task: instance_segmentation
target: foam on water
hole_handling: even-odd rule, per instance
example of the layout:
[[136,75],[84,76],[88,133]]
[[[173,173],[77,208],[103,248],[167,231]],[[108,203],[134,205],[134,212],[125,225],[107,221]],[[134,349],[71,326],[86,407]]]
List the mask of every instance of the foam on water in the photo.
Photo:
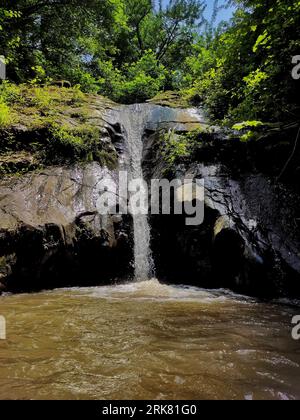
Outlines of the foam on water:
[[77,289],[80,294],[88,295],[95,298],[117,300],[147,300],[170,301],[192,301],[202,303],[216,303],[229,302],[233,300],[241,302],[253,302],[253,300],[243,296],[237,295],[227,290],[213,290],[209,291],[195,287],[189,286],[182,286],[162,284],[157,279],[153,278],[153,279],[144,281],[127,283],[118,285],[97,287],[93,288]]

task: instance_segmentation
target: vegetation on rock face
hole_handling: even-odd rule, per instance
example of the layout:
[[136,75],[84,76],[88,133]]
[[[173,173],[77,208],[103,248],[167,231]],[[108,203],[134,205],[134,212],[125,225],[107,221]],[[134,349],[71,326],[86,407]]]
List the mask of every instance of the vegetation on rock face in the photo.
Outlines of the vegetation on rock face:
[[177,173],[188,169],[198,162],[218,165],[222,164],[230,168],[230,176],[238,176],[247,174],[264,174],[279,185],[277,181],[285,181],[298,195],[300,191],[299,179],[300,173],[300,148],[294,148],[291,156],[291,138],[294,142],[295,136],[299,137],[300,131],[297,124],[264,124],[249,121],[235,127],[236,131],[230,130],[221,130],[210,127],[205,130],[199,129],[184,133],[172,131],[165,133],[161,132],[156,134],[153,147],[154,161],[163,161],[164,175],[173,179]]
[[181,92],[167,91],[165,92],[161,92],[156,95],[156,96],[146,102],[148,102],[157,105],[163,106],[167,106],[171,108],[187,108],[191,105],[187,99],[185,98]]
[[77,88],[66,89],[52,86],[44,87],[11,84],[6,82],[0,86],[0,110],[5,111],[1,113],[0,122],[0,174],[17,173],[22,173],[39,168],[44,165],[96,161],[111,168],[115,167],[117,163],[116,151],[105,141],[104,124],[100,114],[94,115],[95,110],[104,110],[113,105],[109,101],[98,96],[84,94]]
[[202,141],[201,134],[201,130],[196,130],[189,133],[182,134],[178,134],[173,131],[170,131],[160,136],[159,141],[159,151],[165,163],[166,170],[173,170],[181,163],[190,161],[192,155],[194,150]]
[[8,126],[11,122],[10,109],[8,105],[4,102],[0,101],[0,127],[3,127]]

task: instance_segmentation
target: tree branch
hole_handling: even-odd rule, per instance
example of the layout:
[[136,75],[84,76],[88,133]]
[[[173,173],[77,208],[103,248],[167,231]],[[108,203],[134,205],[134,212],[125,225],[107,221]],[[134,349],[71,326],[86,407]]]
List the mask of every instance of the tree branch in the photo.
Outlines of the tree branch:
[[296,138],[292,153],[291,154],[289,158],[286,163],[277,179],[278,182],[281,179],[287,168],[294,156],[297,149],[298,142],[300,135],[300,125],[298,131]]
[[147,9],[146,9],[144,13],[140,18],[136,24],[136,32],[139,45],[139,47],[142,53],[144,50],[144,46],[141,31],[141,24],[143,21],[148,15],[151,12],[152,8],[150,7]]
[[170,32],[169,34],[164,41],[162,45],[159,49],[159,51],[157,55],[157,60],[159,61],[163,58],[166,53],[168,49],[168,48],[173,41],[175,37],[175,33],[178,27],[179,23],[178,19],[174,24],[173,28]]

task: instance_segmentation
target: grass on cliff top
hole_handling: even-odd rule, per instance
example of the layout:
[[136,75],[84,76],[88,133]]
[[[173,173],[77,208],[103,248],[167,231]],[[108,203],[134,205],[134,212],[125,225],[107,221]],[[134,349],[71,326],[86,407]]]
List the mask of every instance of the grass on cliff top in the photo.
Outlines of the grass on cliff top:
[[191,105],[188,101],[181,93],[172,91],[165,91],[167,92],[163,92],[159,93],[153,98],[147,101],[149,103],[157,105],[166,106],[173,108],[187,108]]
[[62,88],[54,86],[47,86],[43,87],[27,85],[16,85],[4,82],[0,86],[0,176],[27,172],[45,165],[66,164],[77,162],[96,161],[111,168],[115,167],[117,162],[117,156],[115,151],[108,142],[104,142],[105,130],[105,124],[103,117],[106,110],[114,107],[114,103],[98,95],[90,95],[82,93],[79,88]]
[[96,108],[98,112],[104,111],[114,105],[113,102],[99,95],[94,95],[84,94],[78,87],[68,88],[53,86],[35,86],[23,84],[18,85],[5,82],[0,85],[0,106],[1,113],[4,118],[0,119],[0,128],[6,128],[10,126],[22,126],[28,129],[33,128],[41,128],[48,124],[49,120],[67,124],[68,122],[72,125],[79,125],[83,122],[88,119],[88,115],[92,115]]

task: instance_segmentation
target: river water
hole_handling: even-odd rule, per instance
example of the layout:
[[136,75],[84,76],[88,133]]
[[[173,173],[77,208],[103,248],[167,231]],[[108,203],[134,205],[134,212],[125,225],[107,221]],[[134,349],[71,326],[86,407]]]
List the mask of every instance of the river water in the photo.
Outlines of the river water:
[[255,300],[235,295],[227,291],[206,291],[199,289],[161,285],[156,279],[151,281],[124,285],[83,289],[60,290],[27,295],[4,296],[0,297],[0,313],[7,318],[7,340],[0,342],[0,398],[17,399],[300,399],[300,343],[291,339],[291,318],[300,312],[300,308],[282,303],[262,303]]

